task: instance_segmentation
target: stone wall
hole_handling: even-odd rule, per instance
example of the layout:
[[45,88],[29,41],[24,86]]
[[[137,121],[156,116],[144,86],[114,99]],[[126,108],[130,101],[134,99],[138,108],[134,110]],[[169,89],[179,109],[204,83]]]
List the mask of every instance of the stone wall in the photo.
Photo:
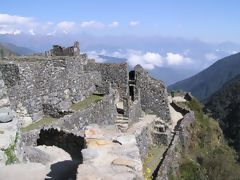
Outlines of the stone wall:
[[136,101],[131,102],[130,106],[129,104],[128,117],[130,121],[129,124],[132,124],[140,120],[138,119],[141,118],[143,116],[143,112],[141,106],[141,102],[138,100],[134,100]]
[[[87,125],[92,124],[97,124],[100,126],[110,125],[114,125],[117,114],[116,102],[115,99],[117,95],[116,91],[112,89],[109,94],[104,96],[102,100],[85,109],[74,112],[61,118],[52,124],[44,127],[44,129],[52,129],[50,128],[60,129],[65,130],[63,131],[74,133],[75,135],[79,135],[80,131],[84,129]],[[22,146],[36,146],[37,144],[37,140],[39,137],[40,129],[36,129],[29,132],[26,132],[22,133]]]
[[9,62],[10,60],[6,61],[0,65],[0,69],[3,73],[3,78],[8,89],[8,94],[10,99],[11,105],[14,110],[18,109],[19,104],[26,108],[28,114],[32,117],[33,121],[39,120],[43,116],[44,108],[42,107],[51,107],[59,110],[60,111],[66,111],[72,102],[77,102],[84,99],[96,90],[95,86],[101,84],[101,76],[99,72],[92,72],[84,73],[84,64],[80,57],[60,57],[56,60],[48,60],[44,59],[35,61],[31,58],[26,61],[15,61]]
[[14,117],[13,112],[10,107],[10,103],[7,92],[7,89],[3,80],[2,74],[0,70],[0,123],[3,123],[11,121],[13,118]]
[[143,160],[147,154],[149,149],[149,147],[153,145],[151,135],[151,125],[144,127],[141,131],[140,133],[135,134],[136,138],[137,144],[142,161]]
[[107,91],[109,88],[109,83],[110,83],[112,87],[117,89],[119,92],[120,98],[128,97],[129,92],[128,81],[129,80],[128,73],[128,64],[126,63],[115,64],[103,63],[97,63],[93,60],[90,60],[87,65],[84,66],[86,71],[97,71],[101,73],[102,79],[102,89],[103,93],[107,93]]
[[75,112],[62,118],[55,124],[54,125],[58,127],[64,127],[64,129],[74,132],[75,131],[77,132],[82,129],[86,126],[90,124],[98,124],[99,126],[110,125],[114,125],[116,117],[117,117],[117,110],[115,98],[116,98],[116,94],[117,92],[112,89],[111,89],[109,94],[104,96],[102,100],[91,106],[83,110]]
[[191,110],[189,113],[185,114],[182,120],[180,120],[179,124],[175,131],[174,135],[171,142],[168,147],[163,156],[155,175],[154,175],[156,179],[167,180],[168,180],[168,176],[172,173],[176,172],[176,170],[178,167],[178,158],[180,157],[180,153],[185,151],[188,149],[191,136],[190,135],[188,130],[190,126],[192,126],[195,122],[195,118],[194,114]]
[[140,94],[141,103],[143,111],[148,112],[146,113],[151,113],[155,114],[167,122],[171,121],[170,120],[170,113],[168,105],[168,97],[166,87],[162,81],[156,80],[149,75],[140,65],[136,65],[138,66],[135,66],[135,90],[134,95],[135,93],[135,98],[139,99],[136,95]]

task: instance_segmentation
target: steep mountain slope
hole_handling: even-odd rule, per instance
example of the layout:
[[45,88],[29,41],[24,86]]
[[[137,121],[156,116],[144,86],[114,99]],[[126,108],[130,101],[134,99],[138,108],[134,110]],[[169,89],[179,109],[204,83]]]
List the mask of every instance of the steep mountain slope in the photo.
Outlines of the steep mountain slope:
[[218,61],[206,69],[195,75],[190,78],[184,80],[174,84],[170,86],[169,87],[170,90],[178,90],[180,89],[186,91],[190,91],[196,97],[201,100],[203,100],[207,98],[222,87],[224,83],[225,83],[236,76],[240,74],[240,53],[238,53],[224,58]]
[[203,106],[196,100],[194,99],[191,101],[186,103],[187,107],[189,107],[194,113],[196,119],[196,123],[189,129],[190,133],[190,145],[189,149],[182,153],[182,156],[179,162],[179,172],[175,174],[179,177],[171,179],[182,180],[196,180],[226,180],[224,179],[233,180],[239,180],[240,174],[240,166],[236,160],[237,156],[234,150],[226,144],[222,131],[217,121],[207,116],[202,110]]
[[7,48],[17,54],[22,55],[29,55],[34,53],[35,51],[32,50],[28,48],[24,47],[16,46],[15,44],[9,43],[7,43],[3,42],[5,43],[0,43],[2,45],[6,48]]
[[210,112],[214,118],[219,119],[222,128],[225,136],[228,140],[229,144],[235,148],[239,155],[240,155],[240,105],[240,75],[228,82],[219,90],[210,97],[205,104],[205,110],[206,112]]

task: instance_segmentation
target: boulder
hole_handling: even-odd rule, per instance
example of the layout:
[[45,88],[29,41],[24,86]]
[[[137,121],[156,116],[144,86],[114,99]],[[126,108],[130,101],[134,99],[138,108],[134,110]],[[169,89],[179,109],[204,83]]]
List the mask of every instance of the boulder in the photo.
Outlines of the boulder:
[[3,123],[12,121],[12,120],[14,117],[13,111],[8,107],[2,107],[4,108],[0,108],[0,122]]

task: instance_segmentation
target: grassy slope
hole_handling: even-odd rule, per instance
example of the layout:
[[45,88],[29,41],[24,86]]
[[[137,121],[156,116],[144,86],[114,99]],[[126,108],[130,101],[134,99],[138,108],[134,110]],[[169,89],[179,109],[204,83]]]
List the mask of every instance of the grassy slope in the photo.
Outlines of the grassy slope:
[[236,163],[236,153],[225,143],[222,132],[217,121],[211,119],[203,113],[202,109],[202,105],[195,100],[193,100],[185,104],[194,111],[196,119],[196,123],[190,130],[191,136],[191,140],[190,144],[189,151],[184,153],[179,161],[179,170],[176,178],[170,175],[170,179],[195,180],[203,180],[207,179],[212,180],[236,180],[240,179],[240,165]]
[[232,80],[227,83],[218,91],[214,94],[206,101],[204,110],[211,113],[211,116],[219,120],[222,129],[225,136],[228,141],[229,145],[235,148],[239,155],[240,157],[240,130],[239,132],[240,124],[240,93],[239,95],[240,89],[240,76],[237,76]]

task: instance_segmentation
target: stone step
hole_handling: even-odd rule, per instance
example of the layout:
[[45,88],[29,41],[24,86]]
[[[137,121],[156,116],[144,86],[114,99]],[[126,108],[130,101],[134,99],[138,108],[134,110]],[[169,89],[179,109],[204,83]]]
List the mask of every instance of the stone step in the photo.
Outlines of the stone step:
[[123,124],[128,124],[129,122],[129,120],[126,120],[118,119],[114,122],[116,123]]
[[117,119],[120,120],[129,120],[129,118],[121,116],[117,116]]
[[115,123],[115,125],[119,127],[128,128],[128,124]]
[[126,132],[128,128],[128,124],[117,124],[119,123],[115,124],[118,129],[122,132]]
[[159,132],[165,132],[166,130],[166,129],[165,125],[157,124],[155,124],[154,127],[155,130]]
[[155,122],[154,120],[154,124],[159,124],[163,125],[166,124],[164,121],[160,120],[156,120]]

